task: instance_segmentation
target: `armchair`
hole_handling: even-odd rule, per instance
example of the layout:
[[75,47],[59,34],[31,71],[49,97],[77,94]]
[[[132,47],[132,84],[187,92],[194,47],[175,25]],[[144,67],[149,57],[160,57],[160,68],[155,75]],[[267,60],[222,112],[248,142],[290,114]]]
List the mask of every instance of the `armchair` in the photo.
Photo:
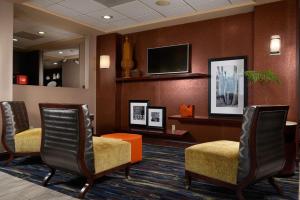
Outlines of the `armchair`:
[[273,177],[283,168],[285,161],[284,138],[283,133],[289,106],[253,106],[245,108],[240,142],[228,141],[219,141],[204,143],[188,147],[185,151],[185,172],[187,184],[187,188],[189,188],[193,177],[199,178],[236,191],[237,199],[244,200],[242,192],[247,186],[260,180],[267,178],[271,185],[279,192],[281,192],[280,188],[275,182]]
[[1,102],[2,120],[2,135],[1,139],[3,147],[9,153],[9,158],[6,164],[10,163],[13,160],[14,156],[35,155],[40,155],[41,135],[41,129],[37,128],[29,129],[29,123],[28,116],[26,108],[25,103],[21,101],[7,101]]
[[51,104],[39,104],[40,108],[42,123],[42,134],[41,157],[44,162],[50,169],[50,173],[44,178],[43,185],[46,186],[51,178],[55,173],[56,169],[66,171],[76,175],[83,176],[88,180],[80,192],[79,198],[84,198],[85,194],[92,186],[95,180],[96,179],[114,171],[121,169],[125,169],[125,175],[128,179],[131,157],[131,147],[130,143],[121,140],[98,137],[93,137],[90,116],[87,105],[73,105]]

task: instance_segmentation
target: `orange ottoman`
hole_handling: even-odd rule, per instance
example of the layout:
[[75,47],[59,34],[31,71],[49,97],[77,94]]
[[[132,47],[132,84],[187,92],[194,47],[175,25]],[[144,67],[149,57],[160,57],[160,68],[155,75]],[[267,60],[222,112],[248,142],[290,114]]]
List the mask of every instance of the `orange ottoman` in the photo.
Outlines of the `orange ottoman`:
[[135,163],[141,161],[142,159],[142,136],[137,134],[119,133],[114,133],[112,134],[108,134],[101,136],[103,137],[110,138],[123,139],[121,140],[126,141],[130,143],[131,143],[131,163]]

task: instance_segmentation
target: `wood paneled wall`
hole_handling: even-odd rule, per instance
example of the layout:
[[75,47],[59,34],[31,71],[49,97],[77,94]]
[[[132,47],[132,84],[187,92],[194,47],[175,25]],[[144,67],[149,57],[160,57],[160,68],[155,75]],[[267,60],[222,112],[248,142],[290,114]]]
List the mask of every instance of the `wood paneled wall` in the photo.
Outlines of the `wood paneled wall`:
[[[208,73],[208,59],[212,58],[244,55],[248,56],[248,69],[262,70],[270,68],[280,75],[282,85],[264,86],[249,86],[249,104],[273,103],[282,104],[289,104],[291,108],[289,116],[289,120],[297,120],[298,106],[296,94],[296,21],[292,18],[296,16],[295,0],[289,0],[257,7],[254,12],[204,21],[129,34],[128,36],[134,47],[135,63],[137,67],[145,73],[147,65],[147,48],[175,44],[190,43],[192,47],[191,64],[192,72]],[[97,125],[98,131],[107,124],[115,124],[115,128],[128,128],[128,99],[149,99],[152,105],[167,106],[167,115],[177,114],[179,104],[183,103],[196,105],[196,115],[208,116],[208,79],[151,81],[139,82],[115,83],[115,70],[111,69],[108,75],[104,75],[102,71],[97,73],[97,89]],[[168,129],[172,124],[176,124],[177,128],[189,130],[196,141],[201,142],[223,139],[238,140],[240,135],[240,128],[235,127],[191,124],[182,124],[176,121],[168,120]],[[98,36],[98,50],[102,53],[106,47],[113,58],[116,53],[115,45],[121,38],[109,36]],[[269,56],[269,49],[270,37],[274,34],[280,34],[283,39],[283,53],[279,56]],[[105,113],[104,109],[109,108],[112,114]],[[106,94],[109,89],[110,97],[101,97]],[[116,65],[117,69],[120,69],[120,65]]]

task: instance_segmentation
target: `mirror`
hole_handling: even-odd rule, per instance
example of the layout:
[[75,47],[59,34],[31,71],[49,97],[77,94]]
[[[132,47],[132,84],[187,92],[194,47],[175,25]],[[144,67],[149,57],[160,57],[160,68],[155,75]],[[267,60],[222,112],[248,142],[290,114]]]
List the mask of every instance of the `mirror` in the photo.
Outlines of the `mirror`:
[[70,87],[77,88],[84,87],[84,64],[80,58],[80,47],[73,47],[75,48],[60,49],[45,51],[43,53],[43,85],[51,87]]
[[18,9],[14,19],[14,45],[13,70],[14,84],[25,85],[32,85],[52,87],[86,88],[86,72],[85,68],[88,67],[85,61],[88,47],[88,40],[83,35],[63,29],[55,26],[39,19],[28,18],[23,14],[18,14]]

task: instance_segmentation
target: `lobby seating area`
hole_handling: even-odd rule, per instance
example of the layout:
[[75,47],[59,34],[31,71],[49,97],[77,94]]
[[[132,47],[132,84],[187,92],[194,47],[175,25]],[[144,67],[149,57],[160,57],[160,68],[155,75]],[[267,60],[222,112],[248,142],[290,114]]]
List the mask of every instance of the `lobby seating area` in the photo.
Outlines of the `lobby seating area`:
[[[284,138],[283,133],[286,121],[288,110],[288,106],[253,106],[245,109],[240,142],[228,141],[217,141],[199,144],[189,147],[185,150],[185,165],[187,184],[189,189],[193,176],[198,177],[229,188],[235,190],[239,199],[243,199],[243,190],[249,185],[261,179],[267,179],[274,188],[280,193],[283,192],[275,182],[274,178],[283,168],[285,161]],[[269,138],[272,138],[271,143]]]
[[126,178],[129,176],[129,172],[131,156],[131,147],[129,143],[118,140],[113,140],[100,137],[93,137],[89,111],[87,105],[72,105],[50,104],[40,104],[42,124],[42,134],[41,157],[45,164],[50,167],[50,172],[45,178],[42,185],[46,186],[55,173],[56,169],[62,170],[86,177],[87,181],[83,188],[81,189],[79,197],[83,199],[85,194],[90,188],[94,184],[94,180],[116,170],[125,169]]
[[0,123],[1,130],[0,159],[0,199],[45,200],[59,199],[116,200],[200,200],[215,199],[230,200],[283,199],[296,200],[300,198],[299,152],[300,140],[299,126],[300,112],[300,0],[113,0],[1,0],[0,5]]
[[[125,178],[129,179],[129,171],[132,164],[136,163],[136,170],[139,170],[139,162],[147,162],[151,157],[146,157],[146,161],[142,161],[141,154],[142,135],[117,133],[100,136],[93,136],[91,118],[87,105],[55,104],[39,104],[41,115],[41,126],[42,134],[39,138],[40,143],[40,155],[41,161],[36,160],[33,165],[43,167],[48,166],[50,172],[44,177],[43,181],[39,180],[46,187],[58,170],[62,173],[72,174],[81,177],[85,177],[86,181],[79,193],[78,198],[84,198],[86,194],[94,186],[96,179],[120,170],[125,170]],[[274,179],[283,168],[285,162],[284,139],[283,133],[289,106],[253,106],[245,109],[240,142],[222,140],[193,145],[185,149],[185,167],[186,189],[190,189],[192,180],[198,178],[229,189],[235,190],[238,199],[244,199],[243,191],[252,183],[266,178],[281,196],[283,191]],[[2,102],[2,112],[7,110],[9,104],[13,111],[18,108],[27,111],[24,102]],[[24,112],[8,112],[5,119],[19,119],[24,116]],[[27,145],[36,145],[31,137],[25,137]],[[4,169],[11,173],[9,163],[12,159],[11,155]],[[12,165],[26,162],[21,153],[22,157]],[[17,134],[13,133],[11,138],[16,138]],[[29,130],[19,133],[25,135]],[[30,169],[31,174],[35,174],[34,170]],[[15,170],[19,173],[25,173],[20,170]],[[17,142],[11,148],[17,147]],[[184,160],[178,161],[183,165]],[[268,139],[272,137],[272,144]],[[159,148],[170,148],[161,146]],[[34,156],[32,153],[27,155]]]

